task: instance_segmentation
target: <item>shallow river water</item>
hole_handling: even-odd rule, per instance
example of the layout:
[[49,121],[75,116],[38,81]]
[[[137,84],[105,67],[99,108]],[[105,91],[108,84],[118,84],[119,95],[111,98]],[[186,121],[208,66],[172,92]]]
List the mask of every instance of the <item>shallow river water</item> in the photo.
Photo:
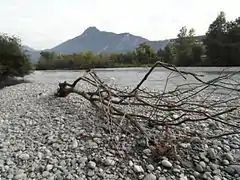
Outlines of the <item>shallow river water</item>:
[[[99,77],[106,83],[110,83],[114,82],[117,86],[129,86],[133,87],[137,85],[147,72],[148,72],[149,68],[110,68],[106,69],[97,69],[95,70]],[[172,74],[168,70],[161,68],[156,68],[151,74],[145,82],[144,81],[143,87],[146,87],[159,90],[163,90],[165,86],[167,78],[168,79],[167,84],[168,89],[177,85],[188,83],[195,82],[193,78],[187,75],[185,80],[181,75],[176,73]],[[66,81],[70,83],[76,79],[84,74],[84,71],[80,70],[55,70],[51,71],[36,71],[32,74],[25,78],[34,82],[52,83],[56,83]],[[217,77],[221,74],[227,74],[235,72],[240,71],[240,68],[212,67],[193,67],[189,68],[178,68],[182,70],[202,75],[201,79],[207,81]],[[240,80],[240,73],[236,73],[233,78],[235,80],[239,82]]]

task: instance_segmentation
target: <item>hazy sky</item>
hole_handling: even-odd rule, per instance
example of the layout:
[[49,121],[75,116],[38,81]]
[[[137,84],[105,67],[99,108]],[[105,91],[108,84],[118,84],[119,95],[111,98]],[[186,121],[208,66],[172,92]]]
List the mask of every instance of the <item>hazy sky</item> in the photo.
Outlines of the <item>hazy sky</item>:
[[118,33],[129,32],[135,35],[139,35],[152,40],[160,40],[168,38],[175,37],[181,27],[186,25],[189,28],[194,28],[197,34],[204,34],[210,24],[216,17],[220,11],[225,11],[227,19],[231,20],[240,16],[240,0],[127,0],[39,0],[0,0],[0,32],[8,33],[10,35],[14,34],[18,36],[22,39],[22,43],[36,49],[51,48],[66,40],[81,34],[88,26],[95,26],[100,30],[109,31]]

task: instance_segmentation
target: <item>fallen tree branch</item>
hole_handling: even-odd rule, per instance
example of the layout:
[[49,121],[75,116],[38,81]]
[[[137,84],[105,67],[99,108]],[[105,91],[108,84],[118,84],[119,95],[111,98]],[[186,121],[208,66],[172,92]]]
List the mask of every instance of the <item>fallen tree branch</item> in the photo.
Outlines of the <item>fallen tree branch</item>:
[[[66,82],[60,83],[56,95],[58,97],[65,97],[72,93],[78,94],[87,100],[102,112],[108,123],[112,132],[120,127],[120,129],[126,132],[131,132],[131,128],[135,128],[149,140],[153,134],[152,135],[152,130],[162,126],[163,134],[159,134],[158,138],[163,140],[172,137],[169,135],[163,136],[170,133],[169,128],[171,128],[173,132],[183,124],[195,124],[201,122],[212,122],[221,124],[221,126],[227,127],[233,131],[240,128],[240,122],[222,120],[223,116],[233,117],[239,110],[239,91],[237,82],[231,83],[226,81],[231,78],[231,74],[221,74],[217,77],[211,80],[207,81],[202,80],[203,75],[199,75],[194,73],[178,70],[175,66],[158,61],[152,66],[146,74],[132,90],[124,90],[105,84],[97,74],[93,71],[86,72],[83,76],[78,78],[71,84]],[[170,71],[170,74],[167,78],[163,91],[154,91],[141,88],[144,83],[157,66],[164,68]],[[167,85],[172,74],[176,73],[188,83],[178,85],[172,90],[168,90]],[[76,88],[76,85],[81,81],[91,87],[91,91]],[[195,82],[188,82],[188,76],[193,77]],[[231,135],[234,133],[227,133],[223,132],[223,135]],[[233,94],[234,97],[229,97],[228,94]],[[224,93],[216,94],[220,91],[224,91]],[[129,121],[131,126],[127,125]],[[191,126],[195,129],[194,125]]]

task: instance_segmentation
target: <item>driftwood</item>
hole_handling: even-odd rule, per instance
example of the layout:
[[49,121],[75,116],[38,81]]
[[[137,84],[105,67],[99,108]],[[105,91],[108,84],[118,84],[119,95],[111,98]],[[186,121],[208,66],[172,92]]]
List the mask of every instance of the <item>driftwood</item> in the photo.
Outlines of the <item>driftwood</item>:
[[[240,133],[239,108],[239,83],[233,78],[236,73],[223,73],[217,77],[209,81],[204,81],[203,76],[191,72],[181,71],[172,65],[161,62],[156,62],[150,69],[136,87],[131,90],[122,89],[104,83],[97,75],[94,71],[86,72],[84,76],[78,78],[71,84],[66,82],[60,83],[56,95],[58,97],[66,97],[71,93],[75,93],[81,96],[93,104],[96,108],[102,112],[111,130],[112,131],[120,129],[126,133],[136,132],[136,128],[148,140],[153,139],[157,141],[153,136],[152,129],[156,128],[160,128],[163,132],[162,136],[166,141],[170,141],[173,135],[176,140],[182,138],[175,134],[174,136],[174,130],[184,128],[183,124],[189,123],[194,129],[194,124],[199,124],[203,122],[214,122],[217,126],[228,127],[226,131],[221,131],[221,134],[210,135],[207,131],[203,135],[197,131],[194,131],[194,134],[190,134],[186,131],[185,138],[191,136],[197,136],[205,138],[215,138]],[[170,73],[166,79],[165,88],[161,91],[156,91],[142,88],[143,83],[147,80],[149,76],[158,65],[168,70]],[[180,76],[186,80],[192,78],[194,82],[178,85],[173,90],[167,90],[168,82],[176,75]],[[82,81],[94,87],[92,91],[86,91],[76,88],[77,83]]]

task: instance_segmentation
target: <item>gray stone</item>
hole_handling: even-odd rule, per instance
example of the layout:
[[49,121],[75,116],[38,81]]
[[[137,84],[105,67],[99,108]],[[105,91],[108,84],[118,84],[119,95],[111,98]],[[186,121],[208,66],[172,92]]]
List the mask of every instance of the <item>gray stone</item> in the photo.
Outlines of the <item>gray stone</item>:
[[215,139],[214,141],[213,139],[213,145],[217,146],[221,146],[222,145],[221,141]]
[[212,177],[211,172],[206,172],[203,174],[203,178],[206,179],[212,179]]
[[240,165],[230,165],[230,167],[234,169],[237,174],[240,175]]
[[91,177],[95,175],[95,172],[93,170],[89,170],[87,174],[87,176]]
[[165,176],[162,176],[157,179],[159,180],[167,180]]
[[151,150],[149,149],[145,149],[144,148],[143,153],[147,155],[151,155]]
[[49,164],[46,166],[46,170],[49,171],[53,169],[53,165],[51,164]]
[[172,168],[172,164],[167,160],[162,160],[161,164],[165,167],[168,168]]
[[214,149],[213,148],[209,148],[211,149],[208,149],[207,153],[208,151],[208,155],[209,159],[214,160],[216,159],[216,153]]
[[143,173],[144,171],[142,167],[143,166],[135,165],[134,164],[133,168],[135,172],[139,173]]
[[229,152],[231,149],[228,145],[224,144],[222,147],[225,152]]
[[133,163],[130,159],[129,164],[130,167],[133,166]]
[[180,174],[180,176],[179,180],[188,180],[187,176],[183,175],[185,174]]
[[196,165],[196,170],[201,173],[204,171],[204,168],[199,164]]
[[155,169],[153,165],[152,164],[148,164],[150,165],[147,165],[147,169],[150,171],[153,171]]
[[186,149],[191,147],[190,143],[182,143],[178,144],[183,148],[187,148]]
[[232,175],[234,174],[235,170],[233,167],[229,166],[228,166],[225,168],[223,169],[228,173]]
[[96,165],[97,164],[93,161],[89,161],[88,163],[88,167],[92,169],[95,169]]
[[225,157],[229,162],[233,162],[234,160],[234,158],[232,154],[231,153],[227,153],[226,152]]
[[18,157],[23,160],[28,160],[30,158],[29,154],[25,153],[21,153],[21,155],[20,153]]
[[214,180],[220,180],[222,179],[218,176],[214,176],[213,179]]
[[215,170],[219,168],[219,165],[212,163],[210,163],[209,165],[213,171],[214,170]]
[[218,175],[222,174],[221,173],[221,170],[219,169],[215,169],[213,172],[213,174]]
[[144,180],[156,180],[157,178],[154,174],[150,173],[151,174],[147,174],[143,179]]
[[193,165],[192,161],[184,160],[182,162],[181,160],[181,165],[186,168],[192,168],[193,166]]
[[194,177],[197,177],[195,178],[199,177],[200,173],[196,171],[193,172]]
[[43,177],[45,177],[49,176],[50,173],[48,171],[44,171],[42,174]]
[[192,137],[190,140],[191,143],[201,143],[201,139],[198,137]]
[[229,165],[230,164],[228,160],[224,159],[222,163],[224,164],[222,165]]
[[14,179],[19,180],[23,180],[27,179],[27,175],[24,173],[18,173],[20,174],[16,174],[14,178]]
[[200,163],[199,161],[199,165],[203,167],[205,170],[206,166],[206,163],[204,161],[201,161]]
[[74,148],[74,149],[78,147],[78,141],[74,138],[72,142],[72,148]]
[[104,164],[107,166],[112,166],[116,163],[115,162],[111,157],[110,159],[109,157],[105,159]]
[[173,171],[175,173],[180,173],[182,171],[180,169],[176,168],[174,168]]

